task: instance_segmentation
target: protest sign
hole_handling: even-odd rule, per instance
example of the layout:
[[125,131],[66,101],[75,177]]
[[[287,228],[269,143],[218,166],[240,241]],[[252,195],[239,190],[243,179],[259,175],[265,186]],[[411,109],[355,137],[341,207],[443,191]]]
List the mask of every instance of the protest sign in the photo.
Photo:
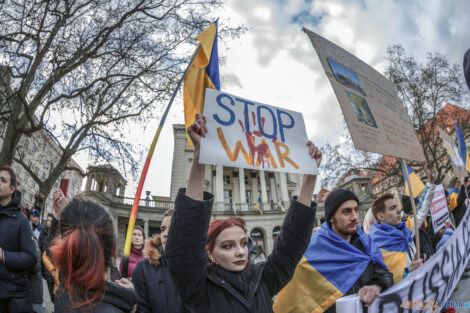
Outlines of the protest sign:
[[447,205],[447,201],[443,185],[442,184],[436,186],[433,200],[430,208],[432,219],[434,233],[438,233],[442,227],[448,227],[450,223],[449,215],[449,211]]
[[308,156],[307,137],[303,117],[301,113],[255,102],[226,93],[211,89],[206,89],[204,113],[207,119],[208,134],[201,141],[200,162],[206,164],[220,165],[281,172],[287,172],[303,174],[318,174],[318,169],[314,160]]
[[408,115],[392,83],[373,68],[345,50],[320,36],[304,28],[312,43],[319,57],[321,63],[333,88],[339,102],[356,149],[412,160],[425,161],[424,154]]
[[379,295],[369,308],[369,313],[374,313],[385,312],[389,313],[404,312],[440,312],[439,307],[443,301],[448,301],[460,279],[470,258],[470,211],[468,208],[464,217],[452,237],[428,260],[420,267],[416,270],[412,272],[404,279],[400,282]]

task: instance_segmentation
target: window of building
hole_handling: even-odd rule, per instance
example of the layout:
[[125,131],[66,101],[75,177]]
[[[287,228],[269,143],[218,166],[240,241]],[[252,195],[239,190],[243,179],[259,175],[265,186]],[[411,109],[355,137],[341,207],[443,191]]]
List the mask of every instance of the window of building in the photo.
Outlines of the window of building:
[[231,183],[231,176],[229,175],[224,175],[223,178],[223,184],[226,185],[230,185]]
[[31,168],[32,162],[30,159],[27,163],[28,167]]
[[46,174],[44,171],[42,174],[42,178],[40,178],[44,181],[46,178]]
[[246,176],[244,177],[245,185],[248,185],[249,184],[249,180],[248,176]]
[[224,203],[226,203],[231,204],[232,202],[232,191],[230,190],[224,190]]
[[32,151],[31,152],[32,156],[34,156],[37,150],[36,147],[33,147]]
[[37,176],[38,175],[39,169],[36,165],[34,172]]
[[258,191],[257,196],[257,200],[261,202],[262,201],[261,196],[261,191]]
[[29,147],[29,139],[26,139],[24,143],[24,145],[26,148]]
[[38,162],[41,162],[43,158],[43,157],[40,153],[37,159]]
[[29,199],[32,203],[34,197],[32,193],[29,195]]
[[281,231],[280,226],[275,226],[277,227],[274,227],[272,234],[274,242],[279,236]]
[[288,191],[288,198],[291,199],[293,195],[293,191]]
[[247,190],[245,194],[246,194],[246,203],[251,203],[251,191]]
[[361,184],[361,192],[362,196],[366,196],[367,194],[367,185],[365,184]]

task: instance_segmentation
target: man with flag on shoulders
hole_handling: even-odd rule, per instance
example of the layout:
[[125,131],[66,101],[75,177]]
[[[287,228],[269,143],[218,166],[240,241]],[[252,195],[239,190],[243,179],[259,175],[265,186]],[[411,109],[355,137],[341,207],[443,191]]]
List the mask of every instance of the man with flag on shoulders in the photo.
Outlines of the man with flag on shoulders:
[[274,306],[275,313],[302,313],[306,312],[319,313],[325,312],[330,313],[336,313],[335,301],[343,296],[357,293],[365,307],[363,312],[367,312],[367,308],[377,297],[380,293],[393,285],[393,278],[383,261],[381,253],[368,235],[364,233],[358,225],[359,219],[358,211],[359,201],[355,194],[349,190],[343,189],[338,189],[331,192],[327,197],[324,204],[326,220],[318,231],[313,233],[308,247],[302,259],[298,265],[291,281],[277,296]]
[[[412,271],[423,265],[423,259],[415,257],[416,251],[416,247],[413,238],[415,231],[413,220],[411,216],[406,222],[402,222],[402,210],[399,206],[395,198],[392,194],[384,194],[374,201],[372,205],[372,212],[378,223],[371,226],[370,236],[375,244],[381,249],[384,261],[390,271],[393,273],[394,283],[398,283]],[[421,227],[427,216],[433,201],[435,187],[431,171],[428,166],[425,168],[429,181],[423,193],[420,208],[417,214],[418,227]]]

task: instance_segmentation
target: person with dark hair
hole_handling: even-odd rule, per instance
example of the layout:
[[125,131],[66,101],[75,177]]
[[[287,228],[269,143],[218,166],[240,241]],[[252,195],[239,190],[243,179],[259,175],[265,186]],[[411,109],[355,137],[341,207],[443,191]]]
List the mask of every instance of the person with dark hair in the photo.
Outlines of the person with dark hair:
[[132,285],[127,279],[121,278],[117,270],[112,266],[112,261],[116,248],[116,240],[112,218],[105,208],[98,204],[91,201],[74,199],[67,204],[61,213],[60,208],[57,204],[60,199],[55,198],[54,209],[59,220],[61,237],[55,239],[54,244],[50,248],[55,265],[59,272],[60,284],[57,290],[54,305],[55,311],[63,313],[82,312],[91,312],[95,313],[108,312],[132,312],[135,302],[135,295]]
[[464,178],[464,184],[462,184],[458,193],[457,200],[457,205],[453,211],[452,212],[454,217],[455,223],[455,227],[458,227],[466,212],[469,205],[468,196],[470,192],[470,177],[468,176]]
[[[143,251],[144,247],[145,237],[144,229],[140,226],[135,226],[133,232],[131,243],[131,249],[129,257],[128,270],[127,279],[131,279],[133,271],[137,264],[140,260],[144,259]],[[120,265],[119,269],[122,274],[122,267],[123,257],[121,257]]]
[[418,230],[415,227],[412,216],[405,222],[402,221],[402,210],[392,194],[384,194],[374,201],[372,205],[372,212],[378,223],[371,226],[370,235],[375,244],[382,249],[385,263],[394,276],[394,283],[397,283],[407,276],[409,272],[413,271],[422,265],[424,257],[421,259],[421,253],[417,253],[415,244],[413,240],[415,232],[418,231],[428,215],[434,196],[435,187],[430,169],[426,167],[426,171],[429,181],[423,193],[421,206],[417,210],[417,220]]
[[52,223],[53,217],[53,213],[48,213],[38,241],[41,254],[40,256],[41,262],[41,270],[42,276],[46,281],[50,297],[52,304],[54,301],[54,288],[55,282],[54,277],[50,271],[48,265],[46,265],[43,256],[45,253],[47,256],[46,249],[46,240],[48,236],[48,233]]
[[39,238],[42,231],[42,225],[40,222],[40,212],[36,209],[35,208],[31,210],[30,219],[30,223],[33,233],[34,236],[37,241],[39,241]]
[[17,312],[32,312],[32,302],[27,285],[28,281],[25,276],[25,272],[34,268],[37,261],[35,245],[31,228],[27,219],[21,211],[21,194],[16,188],[16,177],[14,171],[8,166],[0,167],[0,229],[3,233],[0,237],[0,312],[10,313]]
[[449,187],[448,194],[449,192],[448,199],[448,206],[451,212],[452,212],[457,208],[458,204],[457,200],[461,186],[462,185],[460,179],[456,177],[453,177],[450,182]]
[[[381,252],[372,241],[369,235],[365,234],[359,225],[359,200],[353,192],[347,189],[337,189],[329,193],[324,203],[325,216],[326,220],[318,231],[312,234],[307,251],[297,267],[294,277],[287,287],[279,293],[276,299],[275,308],[275,313],[300,312],[319,312],[336,313],[336,300],[343,296],[357,294],[362,302],[364,312],[368,312],[366,308],[377,298],[380,293],[393,285],[393,277],[383,262]],[[299,299],[297,303],[293,303],[293,299]],[[311,282],[310,285],[306,285],[306,281]]]
[[182,300],[176,289],[168,269],[165,251],[167,241],[173,213],[173,209],[169,209],[163,215],[163,219],[160,227],[161,231],[161,235],[156,235],[146,240],[144,252],[145,259],[139,261],[132,274],[132,282],[136,291],[137,303],[137,313],[158,313],[162,312],[189,313],[189,309],[184,305]]
[[[191,312],[211,313],[226,312],[255,312],[260,313],[273,312],[272,299],[289,281],[308,244],[315,217],[316,205],[311,202],[317,175],[304,175],[298,198],[292,200],[284,221],[279,238],[275,242],[273,250],[266,262],[253,264],[249,261],[248,248],[248,236],[245,225],[236,218],[210,221],[214,196],[202,190],[205,166],[199,162],[200,140],[207,133],[206,118],[198,113],[194,122],[187,131],[194,145],[194,157],[187,188],[179,190],[175,202],[175,209],[165,251],[169,269],[175,285],[185,304],[190,307]],[[306,142],[309,154],[320,166],[321,152],[310,142]]]

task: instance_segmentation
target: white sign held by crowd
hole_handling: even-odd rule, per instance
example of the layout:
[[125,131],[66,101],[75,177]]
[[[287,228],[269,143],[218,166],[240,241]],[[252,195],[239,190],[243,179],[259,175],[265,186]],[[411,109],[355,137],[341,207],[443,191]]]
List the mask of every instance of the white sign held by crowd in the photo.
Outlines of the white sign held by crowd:
[[416,270],[412,272],[403,280],[382,293],[372,304],[369,308],[368,313],[374,313],[385,312],[389,313],[408,312],[424,312],[428,313],[441,311],[438,308],[441,302],[448,301],[460,279],[470,258],[470,210],[468,207],[466,213],[460,224],[450,239],[428,260],[420,267]]
[[282,172],[287,172],[303,174],[318,174],[318,169],[314,160],[308,156],[307,137],[303,117],[300,113],[252,101],[223,92],[212,89],[206,89],[204,113],[207,119],[208,134],[201,139],[200,163]]
[[444,188],[442,184],[436,186],[433,200],[430,208],[432,219],[434,233],[438,233],[442,227],[448,227],[450,223],[449,212],[447,205],[447,200],[445,194]]
[[411,160],[424,161],[424,154],[413,127],[409,116],[397,94],[396,90],[391,82],[369,65],[345,50],[315,33],[304,28],[312,43],[337,97],[356,148],[362,150]]

